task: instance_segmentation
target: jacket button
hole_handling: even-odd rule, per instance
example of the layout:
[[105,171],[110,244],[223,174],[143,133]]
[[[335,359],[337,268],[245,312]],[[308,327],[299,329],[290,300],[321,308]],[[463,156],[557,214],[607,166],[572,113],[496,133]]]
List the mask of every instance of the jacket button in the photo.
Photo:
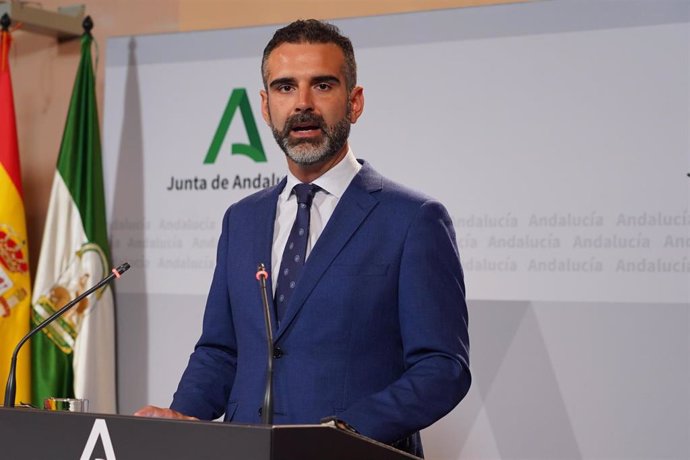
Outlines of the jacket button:
[[261,416],[262,414],[262,407],[259,407],[258,410],[258,415]]
[[283,356],[283,352],[281,348],[277,346],[273,348],[273,358],[275,359],[279,359]]

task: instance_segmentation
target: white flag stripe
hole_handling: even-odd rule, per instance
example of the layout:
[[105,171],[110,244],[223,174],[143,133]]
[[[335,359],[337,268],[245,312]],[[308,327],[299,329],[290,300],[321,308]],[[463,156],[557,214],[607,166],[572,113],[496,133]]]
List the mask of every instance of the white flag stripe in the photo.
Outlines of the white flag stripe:
[[47,293],[59,276],[68,265],[74,253],[86,240],[83,224],[79,212],[61,175],[56,171],[52,186],[48,209],[41,247],[41,251],[33,288],[33,303],[35,304],[40,295]]
[[[101,413],[116,413],[114,310],[114,302],[111,288],[90,295],[88,308],[84,310],[73,351],[74,392],[76,397],[88,399],[90,411]],[[53,183],[34,289],[34,306],[41,295],[47,295],[56,282],[67,273],[79,274],[87,288],[99,281],[104,275],[104,268],[101,257],[94,253],[80,257],[82,263],[75,267],[75,254],[88,242],[79,211],[61,175],[57,171]]]

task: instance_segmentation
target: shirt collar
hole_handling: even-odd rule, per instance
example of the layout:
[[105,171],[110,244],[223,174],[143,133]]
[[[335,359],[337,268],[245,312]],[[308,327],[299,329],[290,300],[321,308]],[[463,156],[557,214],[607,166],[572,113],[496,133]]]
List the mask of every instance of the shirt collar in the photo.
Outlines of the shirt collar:
[[[326,192],[340,199],[352,180],[363,166],[357,161],[353,151],[349,148],[347,154],[334,166],[312,182]],[[287,200],[292,193],[293,187],[301,182],[297,178],[288,171],[286,185],[280,197]]]

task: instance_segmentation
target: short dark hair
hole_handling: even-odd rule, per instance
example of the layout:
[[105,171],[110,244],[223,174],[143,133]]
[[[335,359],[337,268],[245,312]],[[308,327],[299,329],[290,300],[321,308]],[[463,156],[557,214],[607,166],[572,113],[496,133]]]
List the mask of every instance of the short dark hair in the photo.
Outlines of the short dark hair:
[[273,36],[264,49],[261,68],[264,87],[267,87],[266,63],[269,56],[272,51],[279,46],[285,43],[335,44],[342,50],[345,62],[344,67],[344,73],[346,81],[346,86],[349,92],[355,87],[357,79],[356,76],[356,64],[353,47],[349,38],[342,35],[337,27],[331,24],[314,19],[307,19],[305,20],[297,20],[276,31]]

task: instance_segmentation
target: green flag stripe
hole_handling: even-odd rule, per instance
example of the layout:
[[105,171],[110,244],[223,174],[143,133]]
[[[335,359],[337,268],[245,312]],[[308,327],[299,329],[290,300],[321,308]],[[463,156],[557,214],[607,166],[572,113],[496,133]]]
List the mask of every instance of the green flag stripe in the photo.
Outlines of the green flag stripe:
[[32,401],[35,406],[42,407],[44,399],[51,396],[56,396],[74,398],[72,363],[73,365],[73,354],[65,354],[52,342],[48,338],[45,334],[39,333],[32,338],[32,349],[40,350],[40,360],[36,359],[32,360]]
[[95,80],[90,49],[93,38],[85,33],[81,40],[81,59],[74,86],[68,112],[57,164],[57,169],[62,177],[80,213],[87,239],[99,245],[110,261],[104,204],[105,202],[97,105],[95,94]]

